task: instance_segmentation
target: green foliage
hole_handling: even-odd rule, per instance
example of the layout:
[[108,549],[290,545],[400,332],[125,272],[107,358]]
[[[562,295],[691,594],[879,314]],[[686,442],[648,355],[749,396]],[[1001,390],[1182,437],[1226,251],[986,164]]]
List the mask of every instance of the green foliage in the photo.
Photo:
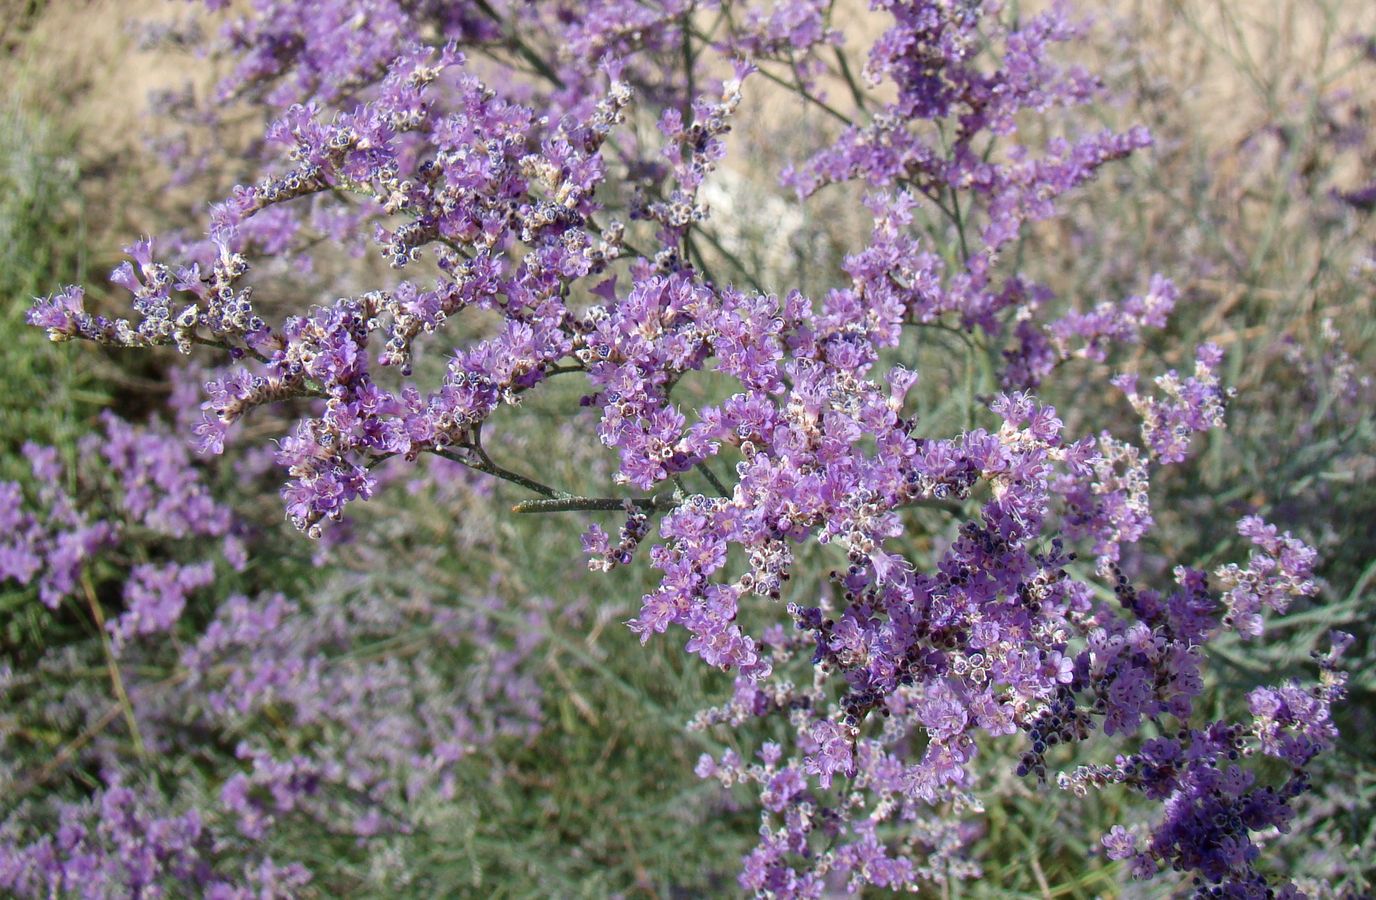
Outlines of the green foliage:
[[107,401],[88,374],[85,353],[56,352],[39,331],[26,325],[23,316],[35,296],[49,292],[54,285],[85,279],[85,227],[74,134],[24,108],[16,92],[0,100],[0,346],[5,347],[4,385],[0,395],[0,478],[22,477],[26,469],[17,453],[25,440],[55,445],[69,451],[89,414]]

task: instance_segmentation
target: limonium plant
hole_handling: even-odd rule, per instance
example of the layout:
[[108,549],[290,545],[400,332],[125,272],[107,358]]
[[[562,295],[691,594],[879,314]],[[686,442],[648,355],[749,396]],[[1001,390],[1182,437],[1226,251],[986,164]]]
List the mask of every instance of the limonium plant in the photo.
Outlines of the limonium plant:
[[[697,774],[758,792],[759,839],[738,870],[742,889],[788,898],[876,888],[908,889],[980,872],[963,847],[1000,746],[1011,748],[1017,772],[1047,805],[1093,791],[1135,792],[1158,807],[1152,821],[1087,837],[1143,881],[1170,869],[1191,874],[1199,896],[1301,896],[1263,857],[1261,835],[1287,831],[1311,761],[1336,740],[1329,708],[1344,695],[1343,634],[1315,664],[1314,681],[1254,689],[1232,719],[1200,707],[1209,641],[1226,632],[1261,640],[1266,614],[1316,592],[1313,550],[1253,515],[1236,525],[1251,554],[1208,570],[1166,565],[1167,579],[1128,571],[1123,553],[1152,530],[1151,477],[1189,459],[1194,434],[1221,426],[1228,398],[1217,345],[1186,348],[1184,371],[1136,371],[1119,351],[1165,330],[1180,296],[1166,274],[1144,276],[1140,295],[1104,301],[1057,297],[1023,270],[1018,240],[1100,170],[1152,143],[1147,130],[1106,131],[1075,111],[1100,97],[1095,75],[1063,59],[1087,26],[1063,3],[1029,16],[994,0],[875,0],[865,17],[816,0],[753,3],[622,0],[580,4],[494,0],[257,0],[226,13],[212,49],[231,63],[202,122],[237,104],[269,119],[262,147],[245,156],[260,172],[211,204],[205,236],[138,240],[110,279],[133,298],[127,315],[89,308],[82,287],[66,287],[33,305],[28,320],[58,341],[82,339],[125,348],[173,347],[214,368],[187,438],[201,454],[222,454],[243,420],[271,412],[286,517],[309,538],[327,537],[398,468],[439,456],[452,476],[504,480],[524,495],[509,514],[542,517],[549,529],[580,529],[590,568],[648,567],[656,579],[627,626],[644,640],[672,641],[735,679],[730,699],[698,716],[692,728],[769,726],[754,755],[704,754]],[[704,188],[725,171],[744,100],[755,91],[782,91],[836,126],[776,173],[797,204],[846,189],[867,206],[873,226],[823,291],[773,287],[717,240]],[[203,676],[232,661],[233,689],[208,694],[216,716],[246,715],[272,689],[311,716],[309,687],[291,687],[283,667],[304,666],[319,635],[285,628],[302,610],[281,596],[229,606],[187,657]],[[557,381],[580,384],[566,413],[616,455],[612,483],[590,494],[502,460],[504,410]],[[41,580],[45,599],[74,589],[65,568],[109,538],[59,502],[42,516],[18,512],[17,488],[3,487],[1,576]],[[300,795],[332,777],[385,799],[385,755],[348,776],[349,759],[275,761],[243,747],[254,768],[223,786],[249,840]],[[342,246],[379,252],[393,276],[316,306],[283,309],[266,274]],[[931,378],[911,353],[913,335],[949,337],[974,386],[962,427],[944,429],[913,411]],[[161,628],[212,569],[130,573],[128,611],[109,628],[116,641]],[[1137,433],[1071,433],[1041,395],[1071,376],[1083,382],[1060,391],[1104,407],[1105,422],[1135,413]],[[9,888],[43,894],[45,873],[85,845],[64,839],[0,874]],[[426,731],[446,712],[426,706],[412,722],[439,784],[459,748]],[[397,825],[382,808],[350,825],[363,837]],[[196,529],[234,542],[230,522],[197,515]],[[289,894],[305,875],[273,869],[264,876]],[[434,346],[449,355],[439,376],[416,361]],[[113,818],[135,800],[113,788],[103,801]],[[167,827],[194,847],[198,825],[180,818]],[[821,580],[794,578],[806,561],[823,560]],[[481,641],[482,616],[453,624]],[[1076,763],[1079,744],[1111,761]]]

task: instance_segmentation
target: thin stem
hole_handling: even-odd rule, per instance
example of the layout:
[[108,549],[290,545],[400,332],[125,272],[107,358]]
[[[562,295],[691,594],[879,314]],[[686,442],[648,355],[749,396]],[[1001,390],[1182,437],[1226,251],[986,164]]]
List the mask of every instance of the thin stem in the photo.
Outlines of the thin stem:
[[867,112],[865,96],[854,76],[844,51],[839,47],[835,47],[834,51],[842,74],[851,92],[852,97],[859,109],[863,112]]
[[684,243],[689,258],[702,274],[707,282],[716,284],[717,280],[707,265],[701,250],[693,239],[692,230],[690,229],[684,232]]
[[565,497],[543,500],[531,500],[518,503],[512,507],[512,512],[517,514],[550,513],[577,511],[626,511],[629,506],[651,511],[672,509],[677,506],[679,501],[672,496],[661,495],[656,497],[642,498],[607,498]]
[[364,465],[369,470],[374,468],[399,454],[396,452],[386,452],[370,457]]
[[269,362],[268,358],[256,350],[247,346],[239,348],[232,345],[227,341],[201,337],[202,336],[192,334],[191,339],[193,343],[225,350],[231,352],[238,349],[252,356],[260,362],[265,363]]
[[[646,259],[650,259],[652,257],[625,240],[623,234],[623,238],[619,243],[619,249],[628,252],[634,256]],[[605,233],[605,229],[598,225],[595,219],[588,215],[585,220],[589,228],[597,232],[599,235]]]
[[538,79],[544,78],[543,74],[531,68],[524,66],[497,52],[495,46],[489,47],[475,46],[474,50],[485,58],[500,66],[507,68],[516,73]]
[[487,0],[476,0],[476,4],[481,11],[495,22],[502,26],[506,34],[506,41],[514,50],[532,66],[539,75],[561,89],[566,87],[565,83],[540,55],[535,52],[520,38],[515,30],[507,27],[507,23]]
[[718,493],[721,497],[729,499],[733,494],[718,477],[705,461],[696,464],[696,468],[700,471]]
[[88,605],[97,627],[106,662],[107,670],[119,705],[130,731],[136,754],[140,759],[146,758],[146,750],[132,706],[126,691],[107,631],[105,617],[88,574],[83,572],[81,576],[81,582]]
[[35,774],[21,782],[10,796],[15,799],[22,797],[38,786],[46,782],[53,774],[70,760],[78,750],[95,737],[121,714],[122,705],[117,703],[112,705],[94,722],[71,742],[61,747],[53,758],[39,769]]
[[681,50],[684,64],[686,93],[685,100],[686,107],[683,111],[684,121],[691,121],[696,90],[695,81],[695,69],[696,55],[692,46],[693,31],[690,26],[692,13],[692,6],[684,14],[684,24],[682,32]]
[[750,284],[754,290],[762,294],[766,292],[762,285],[736,255],[725,248],[715,234],[707,229],[700,226],[694,226],[699,234],[703,236],[714,249],[731,263]]
[[955,225],[957,221],[955,216],[945,205],[941,200],[939,195],[930,188],[923,185],[918,181],[912,178],[901,178],[898,183],[915,189],[920,193],[950,220]]
[[[852,120],[820,99],[807,92],[800,83],[791,83],[770,72],[761,65],[756,70],[764,77],[789,90],[797,93],[806,100],[816,105],[830,115],[849,125],[853,125]],[[707,44],[712,44],[711,38],[695,28],[688,27],[692,35]],[[791,61],[790,66],[796,72],[794,65]]]
[[[20,783],[10,796],[17,800],[44,783],[55,773],[72,759],[79,750],[93,739],[120,715],[122,704],[117,703],[111,705],[100,717],[69,743],[62,746],[51,760],[45,764],[32,776]],[[187,671],[182,671],[152,685],[150,689],[159,690],[174,686],[186,680],[191,674]]]
[[475,444],[468,448],[474,450],[478,457],[476,461],[443,450],[430,450],[437,456],[459,463],[475,470],[516,484],[544,497],[553,499],[570,497],[568,493],[544,484],[528,477],[504,468],[494,463],[481,447]]
[[704,32],[700,30],[695,30],[695,36],[699,37],[702,42],[693,52],[693,62],[696,63],[696,60],[707,47],[712,46],[712,36],[718,28],[728,13],[724,4],[718,11],[717,15],[708,29]]
[[953,513],[961,512],[963,508],[963,503],[959,501],[935,498],[923,498],[907,501],[899,504],[900,508],[922,508],[933,509]]
[[760,66],[757,70],[763,77],[797,94],[805,100],[815,105],[833,117],[849,126],[854,126],[854,120],[832,107],[824,101],[808,92],[801,84],[791,83]]
[[970,256],[965,231],[964,221],[960,205],[959,196],[955,188],[951,186],[950,191],[952,207],[952,217],[957,231],[963,263],[968,267]]

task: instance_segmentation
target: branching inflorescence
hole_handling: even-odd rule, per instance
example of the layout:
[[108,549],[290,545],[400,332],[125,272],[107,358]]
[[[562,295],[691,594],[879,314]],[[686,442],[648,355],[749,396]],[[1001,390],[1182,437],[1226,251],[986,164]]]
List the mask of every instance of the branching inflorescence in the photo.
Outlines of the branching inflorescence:
[[[152,242],[138,242],[111,281],[133,293],[133,319],[88,313],[79,287],[37,302],[29,318],[56,339],[224,353],[228,368],[208,384],[196,446],[220,453],[231,425],[263,406],[283,405],[301,416],[278,450],[287,516],[313,537],[377,491],[380,464],[432,453],[522,490],[517,513],[623,512],[617,538],[594,524],[583,541],[596,569],[632,564],[642,544],[660,579],[629,626],[643,638],[683,628],[688,651],[737,676],[731,701],[699,717],[700,728],[773,716],[787,722],[790,744],[765,743],[755,763],[733,754],[702,760],[699,774],[759,787],[762,841],[746,858],[740,883],[762,895],[819,896],[831,886],[901,888],[978,871],[964,855],[960,817],[979,809],[979,750],[987,738],[1022,743],[1018,775],[1075,792],[1117,784],[1164,805],[1149,835],[1115,827],[1102,846],[1144,879],[1167,867],[1197,873],[1201,891],[1246,898],[1294,893],[1260,865],[1256,833],[1288,823],[1308,762],[1334,741],[1328,707],[1343,694],[1338,641],[1317,689],[1291,684],[1252,692],[1249,720],[1212,722],[1196,707],[1209,640],[1228,630],[1259,636],[1263,612],[1314,592],[1312,551],[1251,517],[1239,529],[1257,548],[1245,567],[1176,568],[1174,587],[1147,589],[1119,570],[1120,550],[1149,533],[1151,470],[1186,460],[1192,434],[1224,424],[1218,347],[1200,347],[1194,376],[1160,375],[1154,399],[1127,373],[1112,379],[1142,420],[1140,444],[1108,433],[1074,436],[1035,392],[1078,359],[1098,362],[1166,324],[1178,292],[1157,275],[1144,295],[1070,311],[1019,269],[1013,247],[1030,224],[1056,215],[1058,199],[1151,140],[1144,130],[1076,132],[1068,110],[1096,98],[1095,77],[1054,57],[1082,28],[1061,6],[1019,21],[995,2],[875,0],[888,25],[863,61],[851,60],[831,5],[795,0],[754,8],[714,3],[375,3],[264,1],[230,27],[225,49],[237,61],[220,101],[256,102],[274,117],[266,138],[282,157],[212,210],[208,241],[183,243],[180,264],[156,262]],[[784,87],[844,126],[837,140],[782,173],[800,201],[833,185],[861,185],[875,221],[868,243],[845,258],[841,280],[822,297],[770,293],[715,277],[698,246],[714,237],[701,189],[721,162],[744,91]],[[634,496],[584,496],[503,467],[489,451],[503,409],[566,373],[582,378],[601,442],[619,455],[615,480]],[[272,319],[249,270],[295,237],[343,223],[352,240],[367,235],[399,277],[375,289]],[[924,373],[903,365],[905,333],[955,334],[982,375],[972,424],[957,434],[932,434],[907,400]],[[441,381],[427,384],[413,370],[416,348],[479,311],[495,328],[454,348]],[[1057,748],[1100,735],[1124,746],[1116,763],[1056,772]],[[919,507],[937,509],[950,523],[924,561],[911,550]],[[731,386],[706,400],[688,399],[674,387],[699,371]],[[1246,762],[1257,753],[1285,760],[1292,773],[1272,784]],[[804,555],[832,569],[819,586],[792,579]],[[1098,560],[1093,575],[1074,564],[1080,545]],[[827,99],[828,85],[850,97],[844,110]],[[79,530],[76,553],[102,536]],[[656,122],[653,140],[633,125]]]

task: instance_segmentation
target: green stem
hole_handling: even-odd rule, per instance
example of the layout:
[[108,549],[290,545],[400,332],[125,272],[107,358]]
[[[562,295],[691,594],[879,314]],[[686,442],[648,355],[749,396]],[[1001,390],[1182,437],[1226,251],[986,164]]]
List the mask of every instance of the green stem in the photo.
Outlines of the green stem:
[[852,119],[829,105],[824,101],[806,91],[800,84],[792,83],[770,72],[762,66],[756,70],[765,78],[797,94],[805,100],[815,105],[833,117],[849,126],[854,126]]
[[240,349],[252,356],[260,362],[265,363],[269,362],[268,358],[257,351],[249,347],[236,348],[226,341],[201,337],[197,335],[192,335],[191,339],[193,343],[200,345],[212,347],[229,351]]
[[963,503],[959,501],[934,498],[924,498],[904,502],[898,505],[902,508],[924,508],[959,514],[963,509]]
[[495,22],[502,26],[506,33],[506,41],[516,52],[532,66],[539,75],[561,89],[565,88],[565,83],[540,55],[536,53],[519,37],[514,29],[508,29],[506,22],[487,0],[476,0],[476,4],[481,11]]
[[459,463],[475,470],[516,484],[544,497],[552,499],[561,499],[571,497],[568,493],[544,484],[528,477],[504,468],[494,463],[481,447],[475,444],[470,447],[478,456],[477,462],[447,451],[437,450],[429,451],[440,457]]
[[835,47],[834,49],[841,73],[849,88],[853,99],[858,107],[862,112],[867,111],[865,96],[854,76],[844,51],[839,47]]
[[694,226],[699,234],[706,239],[713,249],[724,257],[750,284],[754,290],[761,294],[767,293],[760,282],[752,275],[750,271],[735,254],[726,249],[715,235],[707,229],[700,226]]
[[113,689],[131,735],[136,755],[141,759],[145,758],[147,753],[132,705],[128,696],[109,637],[106,626],[106,620],[89,575],[83,572],[81,576],[81,584],[98,631]]
[[574,511],[625,511],[628,506],[651,511],[672,509],[679,504],[672,496],[661,496],[645,498],[608,498],[564,497],[541,500],[529,500],[515,504],[512,508],[512,513],[523,514],[565,512]]
[[683,111],[684,120],[689,123],[692,119],[692,109],[696,91],[695,80],[695,65],[696,57],[692,45],[693,32],[690,26],[692,11],[691,7],[684,13],[681,48],[684,64],[685,72],[686,94],[685,99],[686,107]]
[[959,196],[954,187],[950,188],[952,208],[952,218],[956,226],[963,263],[968,267],[970,258],[965,231],[964,221],[960,206]]
[[699,270],[707,282],[716,284],[717,280],[707,265],[701,250],[693,239],[691,228],[684,233],[684,242],[688,258]]
[[696,464],[696,467],[704,476],[721,497],[731,499],[732,493],[718,477],[712,469],[704,461]]

